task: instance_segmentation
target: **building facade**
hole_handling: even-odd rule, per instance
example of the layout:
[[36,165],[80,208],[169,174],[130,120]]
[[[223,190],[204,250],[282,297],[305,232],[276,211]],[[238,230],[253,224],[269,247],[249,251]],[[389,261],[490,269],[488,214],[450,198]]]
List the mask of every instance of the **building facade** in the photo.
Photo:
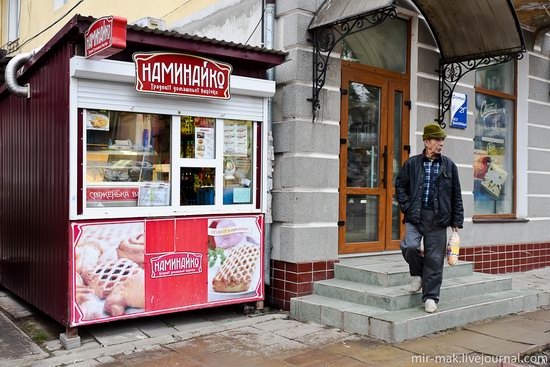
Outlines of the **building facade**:
[[[319,110],[311,108],[315,48],[309,27],[324,1],[275,0],[274,48],[288,52],[287,61],[273,70],[278,89],[272,103],[273,168],[270,211],[266,219],[270,226],[267,240],[270,281],[267,296],[275,306],[289,309],[290,298],[311,293],[313,281],[332,277],[334,264],[341,257],[397,252],[402,231],[401,218],[393,196],[393,180],[405,159],[422,151],[421,129],[439,116],[439,72],[441,53],[427,19],[411,1],[399,1],[396,16],[366,30],[351,34],[338,43],[328,59],[324,84],[318,95]],[[445,114],[446,133],[445,154],[454,160],[459,169],[466,220],[462,232],[462,260],[473,261],[476,272],[500,273],[530,270],[550,264],[550,190],[547,181],[550,177],[550,38],[545,32],[548,25],[547,2],[529,2],[519,0],[512,2],[520,19],[526,49],[522,57],[503,64],[469,71],[459,80],[454,91],[456,107]],[[167,29],[260,46],[264,37],[262,14],[270,7],[258,0],[229,1],[191,2],[178,10],[178,4],[162,5],[165,9],[142,9],[134,18],[149,16],[168,19]],[[125,8],[107,7],[90,10],[84,2],[78,12],[96,15],[113,14],[127,16]],[[475,32],[461,28],[458,21],[456,32]],[[451,127],[451,111],[457,120]],[[515,29],[500,29],[509,33]],[[4,2],[3,13],[8,11]]]

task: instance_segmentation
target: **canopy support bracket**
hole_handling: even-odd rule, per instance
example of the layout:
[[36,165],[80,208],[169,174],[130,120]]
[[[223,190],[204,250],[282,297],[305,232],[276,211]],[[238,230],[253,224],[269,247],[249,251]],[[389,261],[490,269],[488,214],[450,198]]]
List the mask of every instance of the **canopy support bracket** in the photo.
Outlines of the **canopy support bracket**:
[[312,98],[307,99],[312,105],[312,121],[314,123],[321,107],[320,100],[320,93],[325,84],[330,55],[336,45],[348,35],[379,25],[389,17],[393,19],[397,16],[395,1],[391,6],[385,7],[353,18],[347,19],[339,23],[317,28],[312,30],[313,36],[313,75]]
[[440,59],[439,66],[439,84],[438,107],[439,107],[438,116],[435,120],[442,128],[446,128],[447,125],[444,121],[445,114],[450,110],[452,95],[459,80],[466,74],[474,70],[482,68],[506,63],[514,59],[519,60],[523,58],[523,54],[526,50],[523,50],[497,56],[490,56],[462,61],[452,62],[446,62]]

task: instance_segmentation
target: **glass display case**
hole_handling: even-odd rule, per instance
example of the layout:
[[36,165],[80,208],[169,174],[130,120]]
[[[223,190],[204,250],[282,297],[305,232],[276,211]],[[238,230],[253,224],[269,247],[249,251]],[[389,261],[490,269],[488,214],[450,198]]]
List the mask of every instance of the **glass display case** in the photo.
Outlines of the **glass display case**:
[[170,116],[151,115],[134,113],[110,111],[89,111],[86,115],[86,207],[148,206],[157,206],[170,205]]

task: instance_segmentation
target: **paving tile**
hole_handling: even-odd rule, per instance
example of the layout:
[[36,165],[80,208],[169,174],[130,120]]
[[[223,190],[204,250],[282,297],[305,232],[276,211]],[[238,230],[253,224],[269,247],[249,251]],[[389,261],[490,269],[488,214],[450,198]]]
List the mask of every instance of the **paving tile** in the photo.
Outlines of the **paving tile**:
[[444,334],[439,334],[431,337],[440,343],[453,345],[464,348],[469,350],[474,351],[479,347],[485,345],[497,343],[502,341],[502,339],[490,336],[467,330],[460,330],[458,331],[451,332]]
[[[529,329],[537,326],[527,324],[530,322],[541,322],[537,321],[522,319],[524,320],[516,320],[520,323],[512,322],[498,321],[486,323],[481,325],[466,326],[465,329],[510,341],[528,344],[543,344],[550,343],[550,333],[542,332]],[[526,324],[527,328],[521,327],[521,321]],[[540,327],[543,329],[546,327]]]
[[444,343],[435,338],[426,337],[422,337],[413,340],[400,343],[395,345],[396,347],[419,355],[436,356],[450,355],[452,354],[469,353],[471,350],[449,343]]
[[241,355],[237,352],[221,351],[220,352],[208,354],[203,354],[192,358],[193,361],[200,363],[200,366],[212,366],[235,367],[278,367],[289,366],[280,360],[277,360],[262,356],[250,357]]
[[170,326],[181,332],[184,331],[194,330],[207,327],[216,326],[215,322],[207,320],[201,317],[192,316],[187,318],[180,315],[175,316],[161,319]]
[[523,315],[522,316],[528,319],[533,320],[539,320],[541,321],[550,322],[550,309],[544,309],[536,311],[527,313]]
[[284,361],[285,362],[292,366],[297,366],[301,367],[313,365],[316,366],[321,366],[326,365],[335,360],[341,359],[341,355],[315,348],[316,349],[311,349],[303,353],[286,358]]
[[165,335],[172,335],[179,331],[176,329],[168,325],[157,318],[148,318],[141,320],[136,323],[136,327],[149,337],[153,337]]
[[446,360],[445,366],[468,367],[477,367],[481,366],[486,367],[500,367],[500,364],[497,362],[493,362],[494,357],[492,356],[475,353],[471,353],[464,355],[457,355],[450,359]]
[[498,320],[493,323],[489,323],[489,325],[493,324],[500,325],[504,325],[510,328],[517,328],[527,330],[531,330],[541,332],[550,332],[550,320],[547,322],[540,320],[534,320],[523,318],[518,319],[514,318],[512,319],[506,319]]
[[[370,367],[372,366],[364,362],[352,358],[346,357],[341,357],[341,358],[326,363],[321,365],[321,366],[325,367]],[[304,367],[318,367],[320,366],[317,362],[316,364],[311,364],[303,366]]]
[[285,329],[289,329],[303,326],[305,324],[294,320],[286,319],[274,319],[276,320],[271,320],[252,325],[254,327],[268,332],[272,332]]
[[30,309],[25,303],[14,296],[10,294],[3,297],[0,297],[0,308],[9,314],[12,318],[17,319],[27,317],[33,315]]
[[343,355],[341,356],[353,357],[363,352],[367,349],[372,348],[378,345],[385,345],[385,343],[374,339],[362,337],[355,335],[351,336],[332,343],[323,346],[323,350],[333,353]]
[[[138,362],[137,361],[132,364],[126,364],[124,365],[135,367],[168,367],[166,366],[175,367],[204,367],[205,365],[188,357],[176,353],[172,353],[167,356],[160,358]],[[120,364],[113,364],[112,367],[116,367],[120,366]],[[149,356],[144,358],[149,358]]]
[[410,366],[415,365],[413,358],[414,354],[388,345],[380,345],[366,350],[356,355],[355,358],[368,364],[374,366],[394,367]]
[[165,345],[165,347],[183,355],[192,356],[211,353],[229,349],[233,347],[235,343],[232,339],[221,335],[211,335],[203,337]]
[[482,354],[486,354],[496,356],[507,356],[525,353],[530,350],[535,346],[532,345],[520,343],[504,340],[499,341],[501,342],[485,345],[475,348],[475,352]]
[[107,327],[96,327],[89,330],[90,334],[101,344],[104,346],[109,346],[124,343],[145,339],[149,338],[136,327],[130,325],[124,324],[112,324]]
[[324,329],[320,331],[302,336],[294,339],[294,340],[299,342],[310,346],[317,347],[332,343],[350,336],[350,334],[339,329]]
[[314,323],[299,323],[292,327],[287,328],[274,331],[274,334],[290,339],[296,339],[304,336],[310,334],[317,332],[324,329],[322,325]]
[[0,311],[0,366],[4,362],[9,363],[8,361],[17,359],[28,356],[45,354],[38,346],[5,315]]

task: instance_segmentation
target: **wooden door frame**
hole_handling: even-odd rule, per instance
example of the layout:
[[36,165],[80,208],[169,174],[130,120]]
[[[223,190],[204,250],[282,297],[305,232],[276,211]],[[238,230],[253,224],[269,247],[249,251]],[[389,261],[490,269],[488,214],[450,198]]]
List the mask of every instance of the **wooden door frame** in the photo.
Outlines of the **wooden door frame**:
[[[403,147],[409,144],[410,110],[405,108],[405,101],[410,100],[410,80],[409,76],[360,64],[349,62],[342,62],[342,73],[341,82],[342,88],[348,89],[350,80],[381,88],[380,135],[380,152],[379,157],[380,177],[386,177],[385,195],[379,194],[379,216],[378,225],[379,240],[375,242],[354,243],[352,247],[346,244],[346,225],[339,226],[338,235],[338,247],[339,254],[344,254],[379,251],[398,249],[400,240],[391,240],[392,230],[391,222],[392,218],[392,201],[394,190],[393,179],[393,165],[389,158],[384,166],[383,146],[386,145],[389,156],[393,156],[394,141],[388,137],[393,136],[394,128],[394,91],[399,90],[403,91],[402,123],[401,127],[402,131],[401,142],[403,146],[401,150],[401,165],[408,157],[408,153]],[[355,193],[369,195],[369,189],[346,189],[345,194],[341,191],[343,187],[347,188],[348,138],[348,95],[341,95],[341,114],[340,137],[346,137],[346,143],[340,146],[339,211],[340,221],[346,221],[346,195]],[[401,222],[400,227],[401,236],[405,228]],[[386,241],[386,235],[390,237]]]

